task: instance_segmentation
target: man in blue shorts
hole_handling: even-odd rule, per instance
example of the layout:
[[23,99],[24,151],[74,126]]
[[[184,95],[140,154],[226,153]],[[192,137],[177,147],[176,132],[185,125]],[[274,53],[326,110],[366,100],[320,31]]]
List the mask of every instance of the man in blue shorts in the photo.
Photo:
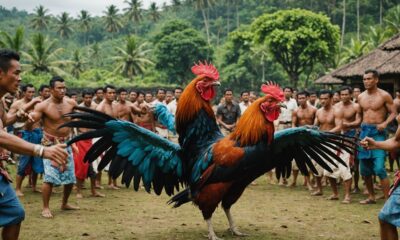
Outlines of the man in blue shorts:
[[[386,138],[386,128],[391,121],[393,121],[396,115],[396,110],[392,98],[389,93],[377,87],[379,80],[379,73],[375,70],[366,70],[363,76],[363,82],[366,90],[358,96],[358,102],[362,110],[363,120],[362,120],[360,136],[361,139],[368,137],[372,138],[376,141],[384,141]],[[372,177],[374,175],[380,177],[383,193],[386,200],[388,198],[389,190],[389,182],[385,167],[385,160],[386,154],[384,150],[371,150],[360,148],[359,150],[358,157],[360,165],[360,174],[364,177],[368,193],[368,198],[359,202],[362,204],[371,204],[376,203]]]
[[[381,240],[398,240],[398,236],[397,227],[400,227],[400,189],[398,186],[400,182],[400,174],[397,170],[395,177],[394,183],[390,191],[390,197],[385,203],[378,216],[380,225],[380,230]],[[398,128],[396,132],[395,136],[385,141],[377,141],[370,137],[367,137],[361,141],[361,145],[368,150],[385,150],[387,151],[398,150],[400,146],[400,128]],[[398,116],[396,121],[400,122],[400,116]]]
[[[11,181],[9,175],[0,161],[0,227],[3,228],[2,233],[2,240],[18,240],[21,223],[24,220],[25,214],[24,210],[17,197],[10,183]],[[27,116],[21,113],[18,117],[17,114],[6,115],[2,105],[0,105],[0,147],[19,154],[45,157],[60,164],[64,164],[68,154],[64,151],[65,145],[58,145],[51,147],[45,147],[27,142],[13,135],[9,134],[3,130],[6,124],[9,123],[15,122],[16,118]],[[15,51],[4,49],[0,49],[0,99],[7,93],[14,93],[18,90],[21,79],[20,75],[21,71],[19,60],[19,56]]]
[[[25,175],[30,175],[30,171],[27,171],[27,169],[32,169],[32,188],[33,192],[37,192],[36,186],[38,174],[42,174],[44,171],[43,166],[43,162],[42,158],[33,156],[21,155],[19,161],[16,179],[16,193],[19,198],[25,195],[22,192],[21,186]],[[12,114],[17,113],[21,114],[21,109],[23,109],[23,106],[27,106],[23,112],[27,112],[31,111],[36,104],[42,101],[39,97],[34,98],[35,92],[35,87],[31,84],[27,84],[21,87],[21,89],[24,94],[23,98],[14,102],[11,106],[8,114]],[[26,121],[21,121],[22,129],[17,133],[19,137],[31,143],[36,144],[41,144],[42,132],[40,123],[31,124]]]

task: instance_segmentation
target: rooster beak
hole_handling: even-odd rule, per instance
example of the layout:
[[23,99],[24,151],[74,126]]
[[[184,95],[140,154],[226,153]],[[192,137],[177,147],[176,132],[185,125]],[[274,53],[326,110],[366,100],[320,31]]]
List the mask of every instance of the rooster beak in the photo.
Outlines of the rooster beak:
[[288,109],[287,108],[287,106],[283,103],[279,103],[278,105],[282,108]]
[[211,84],[214,86],[219,86],[222,84],[218,81],[216,81]]

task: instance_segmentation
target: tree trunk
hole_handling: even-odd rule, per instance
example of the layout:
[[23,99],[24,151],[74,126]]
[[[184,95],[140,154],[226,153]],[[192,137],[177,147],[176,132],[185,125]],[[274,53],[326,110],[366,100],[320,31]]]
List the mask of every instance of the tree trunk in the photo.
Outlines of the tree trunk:
[[340,46],[342,49],[344,42],[345,33],[346,19],[346,0],[343,0],[343,13],[342,24],[341,39]]
[[359,42],[360,38],[360,0],[357,0],[357,7],[356,5],[357,9],[357,39]]
[[206,15],[204,7],[202,10],[202,13],[204,21],[205,27],[207,38],[208,45],[210,45],[210,39],[209,32],[208,21]]
[[383,19],[383,0],[380,0],[380,10],[379,19],[379,23],[382,27]]
[[296,89],[297,87],[298,82],[299,78],[298,74],[296,73],[289,73],[290,85],[291,86]]
[[236,18],[237,21],[236,26],[237,24],[237,29],[238,29],[240,25],[239,16],[238,9],[238,5],[239,5],[237,1],[236,4],[236,16],[237,20]]
[[227,8],[227,36],[229,36],[230,28],[230,5],[228,1]]

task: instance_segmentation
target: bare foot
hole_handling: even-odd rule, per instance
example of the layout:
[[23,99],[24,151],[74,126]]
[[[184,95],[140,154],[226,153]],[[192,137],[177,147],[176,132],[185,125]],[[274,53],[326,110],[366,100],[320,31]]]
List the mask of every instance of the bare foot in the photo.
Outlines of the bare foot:
[[287,186],[289,187],[296,187],[297,184],[294,182],[291,184]]
[[331,196],[326,199],[328,200],[339,200],[339,197],[335,195],[331,195]]
[[95,188],[98,189],[104,189],[104,187],[100,185],[96,185]]
[[374,199],[370,199],[368,198],[366,199],[359,202],[359,203],[363,205],[374,204],[376,204],[376,201]]
[[352,192],[354,194],[360,193],[361,190],[358,188],[354,188]]
[[21,190],[16,190],[16,195],[19,197],[23,197],[24,195]]
[[33,193],[42,193],[42,191],[40,189],[34,188],[32,189]]
[[316,192],[311,193],[311,196],[322,196],[323,194],[323,193],[319,191],[314,191]]
[[76,196],[76,198],[81,199],[83,198],[83,195],[81,193],[77,193]]
[[98,192],[95,193],[90,196],[95,197],[99,197],[104,198],[105,196],[106,195]]
[[72,206],[68,204],[63,205],[61,206],[61,210],[79,210],[80,208],[76,206]]
[[108,189],[116,190],[121,189],[119,187],[112,185],[107,186],[110,188]]
[[45,218],[53,218],[53,216],[49,208],[44,208],[42,211],[41,216]]
[[346,204],[350,204],[351,203],[351,199],[350,198],[346,198],[340,203]]

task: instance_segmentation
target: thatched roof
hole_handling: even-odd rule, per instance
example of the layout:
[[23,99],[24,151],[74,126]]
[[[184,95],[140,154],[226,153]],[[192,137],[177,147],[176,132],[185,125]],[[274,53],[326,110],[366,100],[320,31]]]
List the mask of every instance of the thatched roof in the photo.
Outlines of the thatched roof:
[[363,75],[365,70],[370,69],[375,69],[379,72],[381,76],[390,75],[400,75],[400,34],[393,37],[381,45],[376,49],[361,57],[355,60],[350,63],[340,67],[334,71],[329,74],[322,77],[316,80],[315,83],[327,82],[324,84],[335,84],[333,83],[329,83],[329,79],[338,78],[343,80],[351,78],[357,78],[361,79]]
[[400,74],[400,67],[399,63],[400,59],[400,50],[390,51],[385,51],[378,48],[367,54],[359,58],[354,61],[339,68],[331,74],[334,76],[341,79],[352,78],[361,78],[363,75],[365,70],[370,69],[376,69],[381,75]]
[[336,78],[329,74],[324,76],[323,76],[315,81],[316,84],[342,84],[343,82],[343,80]]
[[383,50],[389,51],[396,50],[400,50],[400,34],[398,35],[396,35],[381,45],[379,48]]

